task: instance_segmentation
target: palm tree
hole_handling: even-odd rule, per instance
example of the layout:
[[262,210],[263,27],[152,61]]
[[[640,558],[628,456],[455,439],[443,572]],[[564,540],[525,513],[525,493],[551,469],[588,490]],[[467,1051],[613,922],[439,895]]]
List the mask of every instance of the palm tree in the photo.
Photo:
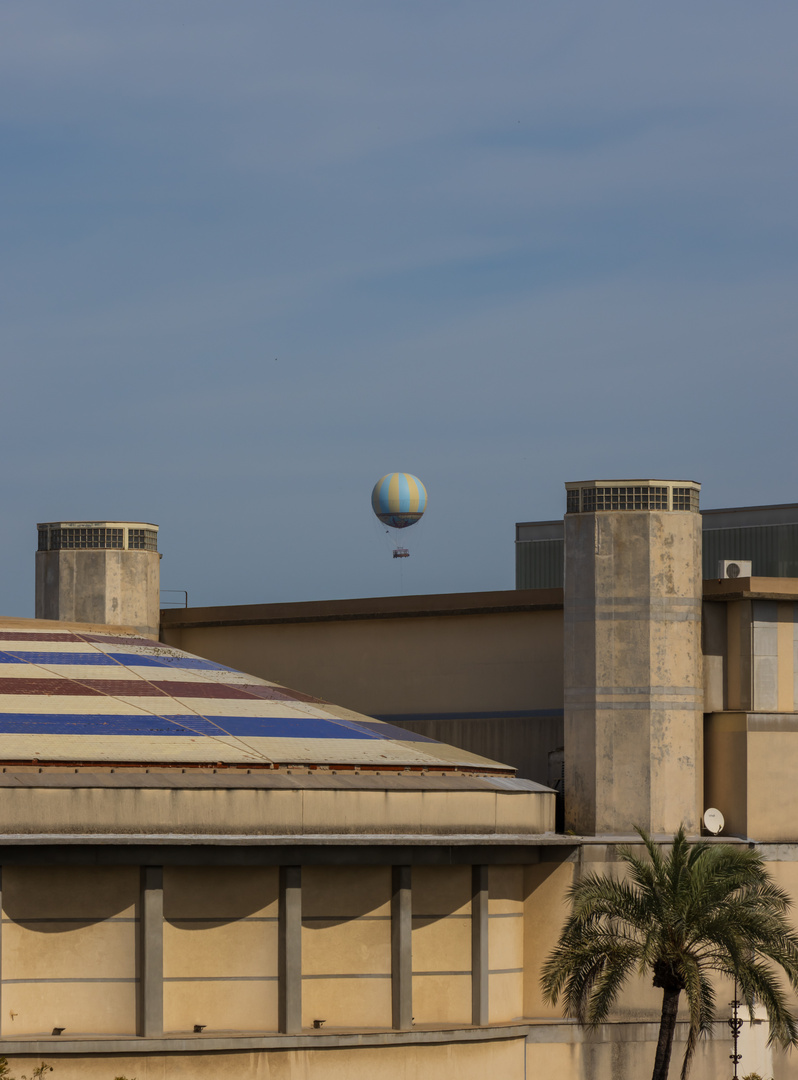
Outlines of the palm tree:
[[634,974],[653,976],[653,985],[663,990],[661,1021],[652,1080],[667,1080],[680,996],[684,990],[689,1011],[689,1029],[681,1077],[686,1080],[699,1037],[710,1029],[715,1017],[715,993],[710,978],[716,973],[738,981],[739,991],[750,1011],[757,1000],[766,1007],[771,1037],[785,1048],[798,1044],[798,1026],[789,1009],[775,968],[781,968],[794,989],[798,989],[798,938],[786,920],[790,897],[773,883],[761,855],[753,849],[704,841],[688,843],[683,825],[675,835],[669,854],[664,854],[642,829],[637,829],[649,856],[640,858],[628,847],[619,848],[619,857],[628,869],[623,880],[591,873],[572,885],[569,894],[571,912],[552,953],[545,963],[541,979],[545,998],[555,1005],[561,997],[566,1013],[591,1029],[605,1022],[624,983]]

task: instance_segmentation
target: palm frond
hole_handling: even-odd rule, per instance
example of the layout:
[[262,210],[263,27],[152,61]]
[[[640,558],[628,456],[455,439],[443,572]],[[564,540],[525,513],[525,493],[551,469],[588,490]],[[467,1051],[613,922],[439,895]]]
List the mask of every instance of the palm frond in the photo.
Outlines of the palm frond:
[[617,851],[626,873],[623,879],[592,873],[575,883],[569,891],[570,912],[556,945],[544,965],[541,980],[545,999],[555,1004],[561,1001],[566,1012],[591,1028],[607,1020],[624,984],[634,972],[654,974],[655,984],[670,994],[685,992],[690,1018],[681,1080],[686,1080],[699,1039],[713,1024],[716,1006],[712,977],[716,972],[738,980],[741,994],[751,1009],[757,1000],[766,1007],[772,1039],[784,1046],[798,1045],[798,1026],[777,973],[783,973],[794,990],[798,990],[798,936],[787,919],[790,897],[771,880],[763,857],[754,849],[736,845],[689,841],[682,826],[667,851],[638,828],[645,853],[625,845]]

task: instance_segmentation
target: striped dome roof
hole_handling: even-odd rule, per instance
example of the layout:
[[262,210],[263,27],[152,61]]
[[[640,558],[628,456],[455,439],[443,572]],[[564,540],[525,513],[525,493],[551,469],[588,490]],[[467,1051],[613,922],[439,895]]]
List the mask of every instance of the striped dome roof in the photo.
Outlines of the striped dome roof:
[[0,622],[0,761],[18,763],[172,765],[322,766],[339,765],[367,768],[455,768],[475,772],[514,772],[495,762],[136,635],[71,624],[15,619]]

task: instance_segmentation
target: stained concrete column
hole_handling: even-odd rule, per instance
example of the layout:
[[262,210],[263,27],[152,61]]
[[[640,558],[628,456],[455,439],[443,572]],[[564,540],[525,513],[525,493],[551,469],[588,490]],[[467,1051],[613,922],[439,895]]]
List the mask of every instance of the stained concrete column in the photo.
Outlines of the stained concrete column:
[[158,1037],[163,1035],[163,868],[158,866],[146,866],[141,868],[140,931],[140,1034],[145,1037]]
[[156,549],[158,526],[151,523],[91,521],[38,523],[39,549],[36,554],[36,587],[35,618],[130,626],[146,637],[158,640],[160,620],[160,555]]
[[391,929],[392,1014],[392,1026],[399,1030],[409,1030],[412,1026],[412,917],[411,866],[394,866],[392,876]]
[[488,884],[489,870],[488,865],[474,865],[472,869],[471,921],[472,937],[472,1024],[477,1025],[487,1025],[489,1018],[489,925],[488,912],[489,890]]
[[285,1034],[296,1034],[302,1031],[302,985],[301,940],[302,921],[301,866],[284,866],[280,868],[279,887],[279,1030]]
[[578,834],[629,834],[636,824],[653,833],[672,833],[683,822],[688,831],[697,831],[703,809],[703,689],[701,644],[702,536],[697,484],[690,481],[629,480],[568,483],[568,511],[565,517],[565,637],[564,660],[565,825]]

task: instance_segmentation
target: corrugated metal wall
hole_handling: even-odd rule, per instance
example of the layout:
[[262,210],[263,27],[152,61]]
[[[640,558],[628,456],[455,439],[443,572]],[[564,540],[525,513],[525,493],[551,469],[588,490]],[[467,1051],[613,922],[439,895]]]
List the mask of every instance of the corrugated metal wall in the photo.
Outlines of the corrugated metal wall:
[[560,539],[545,540],[516,543],[516,588],[562,588],[564,577],[564,541]]
[[[723,559],[751,559],[753,575],[768,577],[798,577],[798,523],[714,529],[706,529],[703,534],[703,578],[716,578],[718,562]],[[551,588],[562,587],[564,578],[564,542],[559,539],[516,542],[516,588]]]
[[703,578],[717,577],[718,561],[725,559],[741,559],[752,560],[752,575],[770,577],[798,577],[798,523],[704,530],[703,536]]

